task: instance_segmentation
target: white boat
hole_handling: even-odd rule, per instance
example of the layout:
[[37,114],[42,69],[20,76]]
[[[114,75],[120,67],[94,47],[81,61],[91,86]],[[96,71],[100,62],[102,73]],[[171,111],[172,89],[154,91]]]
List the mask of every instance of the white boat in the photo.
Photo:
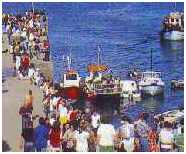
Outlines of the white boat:
[[142,73],[142,77],[138,84],[139,86],[139,90],[141,90],[142,95],[151,95],[149,96],[163,95],[164,91],[164,83],[161,78],[161,73],[159,72],[147,71]]
[[80,95],[80,83],[81,77],[80,77],[78,72],[70,68],[71,61],[70,57],[67,57],[68,65],[68,69],[63,75],[62,80],[60,84],[60,86],[63,90],[63,95],[69,99],[74,100],[78,99],[78,98]]
[[175,41],[184,40],[184,13],[182,12],[171,12],[169,15],[164,18],[162,25],[161,37],[166,40],[170,40]]
[[137,97],[137,99],[141,98],[141,94],[138,88],[136,81],[130,80],[121,80],[120,83],[122,92],[121,96],[124,98],[131,98],[136,99]]
[[155,115],[154,118],[158,120],[160,120],[163,116],[163,121],[167,121],[173,123],[180,122],[184,117],[184,110],[182,109],[178,109],[169,111],[159,114]]

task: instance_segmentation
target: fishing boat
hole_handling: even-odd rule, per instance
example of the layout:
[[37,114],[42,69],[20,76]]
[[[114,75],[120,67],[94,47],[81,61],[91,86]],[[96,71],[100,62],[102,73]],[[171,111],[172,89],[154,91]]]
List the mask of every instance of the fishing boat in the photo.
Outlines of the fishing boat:
[[77,100],[80,96],[80,83],[81,77],[80,77],[78,72],[75,70],[71,68],[71,59],[68,55],[67,57],[67,60],[68,68],[64,74],[63,75],[62,80],[60,84],[60,85],[63,90],[63,95],[67,98],[73,100]]
[[134,99],[139,99],[141,98],[141,94],[138,88],[136,81],[132,80],[122,80],[120,81],[122,92],[121,97],[125,98]]
[[91,93],[97,96],[98,95],[105,95],[110,96],[119,94],[118,95],[122,94],[121,93],[120,81],[118,78],[114,77],[111,70],[108,66],[101,64],[100,55],[100,48],[98,47],[99,52],[97,54],[98,58],[97,64],[89,64],[87,68],[89,73],[89,76],[86,77],[85,82],[88,94],[89,93]]
[[90,74],[86,79],[86,85],[90,93],[94,93],[96,95],[111,95],[120,94],[121,92],[120,81],[119,79],[114,77],[108,70],[109,70],[107,66],[103,65],[91,64],[89,65],[88,66],[88,71]]
[[160,33],[161,37],[166,40],[171,40],[176,41],[185,39],[184,38],[184,13],[182,12],[176,12],[176,2],[175,5],[175,11],[170,13],[169,15],[165,16],[163,21],[162,24],[162,31]]
[[141,90],[142,95],[151,95],[149,96],[163,95],[164,93],[164,83],[161,78],[161,72],[157,72],[153,71],[152,66],[152,48],[151,51],[151,70],[149,71],[142,72],[142,75],[140,81],[138,82],[139,90]]

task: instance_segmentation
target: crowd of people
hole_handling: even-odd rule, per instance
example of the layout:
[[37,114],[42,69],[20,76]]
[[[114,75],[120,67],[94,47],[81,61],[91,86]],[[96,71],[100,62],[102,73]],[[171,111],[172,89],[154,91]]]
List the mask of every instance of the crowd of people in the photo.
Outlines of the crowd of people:
[[[166,121],[157,126],[157,120],[154,127],[150,127],[147,121],[148,115],[147,113],[141,113],[136,121],[131,121],[130,117],[124,116],[121,117],[121,123],[117,128],[112,124],[109,117],[100,113],[94,108],[87,107],[83,108],[74,107],[72,103],[60,93],[60,90],[54,86],[52,82],[45,79],[39,87],[43,92],[43,100],[42,104],[45,115],[44,117],[37,115],[33,116],[32,114],[34,101],[31,90],[29,90],[29,94],[26,96],[25,101],[21,107],[19,112],[22,117],[22,132],[21,149],[24,143],[24,151],[49,151],[56,152],[60,151],[67,152],[116,152],[114,151],[123,152],[136,152],[140,151],[144,152],[173,151],[177,149],[174,146],[174,130],[171,124]],[[33,124],[35,119],[39,119],[39,123],[35,128]]]
[[22,14],[15,15],[9,14],[2,14],[3,33],[6,33],[8,36],[9,54],[10,52],[13,56],[13,60],[15,64],[15,69],[23,74],[24,74],[27,69],[28,71],[28,63],[29,59],[41,59],[45,61],[49,61],[50,53],[50,47],[48,35],[48,19],[46,13],[43,11],[38,11],[36,10],[35,12],[31,11],[27,11],[26,13]]

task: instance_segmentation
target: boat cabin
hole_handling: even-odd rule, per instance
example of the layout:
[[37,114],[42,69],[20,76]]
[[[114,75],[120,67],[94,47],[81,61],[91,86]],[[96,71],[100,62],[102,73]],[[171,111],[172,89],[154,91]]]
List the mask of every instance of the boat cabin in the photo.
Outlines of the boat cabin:
[[142,74],[142,78],[160,78],[161,76],[161,72],[143,72]]
[[184,31],[184,14],[179,12],[173,12],[171,13],[167,16],[164,18],[163,25],[163,30],[168,31],[176,30],[177,31]]
[[153,84],[157,85],[164,86],[164,83],[161,78],[161,72],[154,72],[148,71],[150,72],[144,72],[142,73],[142,77],[139,83],[140,86],[145,85],[149,85]]
[[71,70],[67,71],[65,74],[64,72],[63,79],[63,85],[64,89],[66,87],[79,87],[80,78],[78,72],[77,72],[73,70]]
[[121,83],[121,87],[123,92],[133,92],[138,90],[136,82],[132,80],[126,80],[119,82]]

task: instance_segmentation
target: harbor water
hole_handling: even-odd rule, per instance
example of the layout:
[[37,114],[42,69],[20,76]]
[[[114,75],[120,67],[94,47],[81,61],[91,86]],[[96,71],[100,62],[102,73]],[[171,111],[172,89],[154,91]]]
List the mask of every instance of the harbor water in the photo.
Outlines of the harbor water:
[[[184,102],[184,91],[171,91],[170,87],[171,85],[170,81],[173,79],[183,79],[184,73],[184,42],[165,42],[160,41],[159,33],[161,29],[161,22],[166,15],[173,11],[174,3],[34,3],[34,7],[40,9],[45,9],[48,15],[49,21],[49,35],[51,50],[51,57],[53,62],[54,70],[53,78],[55,82],[59,82],[64,69],[63,60],[63,55],[68,55],[71,51],[73,62],[73,68],[79,71],[81,76],[87,76],[87,65],[96,61],[97,46],[100,45],[101,48],[102,62],[111,67],[113,73],[123,79],[127,78],[127,74],[130,67],[134,65],[143,70],[150,70],[150,55],[151,47],[153,50],[153,70],[162,72],[162,77],[165,82],[165,93],[163,98],[146,98],[130,106],[125,110],[121,108],[119,110],[124,113],[129,115],[132,119],[136,119],[139,112],[144,111],[152,113],[159,113],[183,106]],[[3,13],[22,13],[26,10],[32,8],[32,3],[3,3]],[[119,106],[118,99],[110,99],[108,98],[96,103],[98,108],[104,113],[112,115],[115,109]],[[184,3],[177,3],[177,11],[183,11],[183,7]]]

